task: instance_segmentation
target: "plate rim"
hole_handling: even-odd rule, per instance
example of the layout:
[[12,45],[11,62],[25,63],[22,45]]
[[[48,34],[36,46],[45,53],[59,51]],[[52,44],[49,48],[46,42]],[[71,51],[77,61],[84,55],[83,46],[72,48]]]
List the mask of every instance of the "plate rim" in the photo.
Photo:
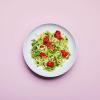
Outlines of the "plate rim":
[[[73,36],[66,28],[61,25],[53,23],[44,23],[46,24],[41,24],[33,28],[26,37],[23,43],[22,51],[23,53],[24,60],[28,68],[34,73],[40,76],[45,77],[51,78],[61,76],[68,72],[73,66],[75,63],[77,59],[77,47],[76,42]],[[30,67],[25,58],[24,52],[25,44],[27,39],[32,33],[33,32],[40,27],[45,26],[46,25],[54,25],[59,27],[63,29],[68,32],[68,33],[72,39],[74,43],[75,47],[75,55],[74,60],[72,64],[71,66],[70,64],[70,66],[64,73],[53,76],[46,76],[36,72]]]

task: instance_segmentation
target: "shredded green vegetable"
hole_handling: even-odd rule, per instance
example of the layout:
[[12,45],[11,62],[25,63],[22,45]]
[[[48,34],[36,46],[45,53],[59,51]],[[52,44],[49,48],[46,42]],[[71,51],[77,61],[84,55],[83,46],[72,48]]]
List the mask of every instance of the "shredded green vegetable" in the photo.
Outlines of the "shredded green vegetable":
[[[48,31],[44,32],[37,38],[32,40],[32,43],[31,56],[34,60],[35,58],[36,63],[38,67],[42,67],[44,69],[48,71],[52,71],[56,69],[57,67],[61,67],[64,61],[68,59],[70,55],[69,49],[68,46],[68,38],[61,33],[61,37],[62,37],[61,39],[57,39],[54,34],[55,34],[55,32],[51,32]],[[52,45],[50,44],[50,46],[48,41],[48,44],[44,44],[44,37],[47,36],[48,36],[50,43],[53,43],[52,44]],[[67,51],[68,56],[64,55],[64,52],[62,56],[61,50],[66,51],[65,53],[65,55]],[[45,55],[42,54],[41,56],[41,52],[45,54]],[[51,49],[50,47],[51,45]],[[65,56],[67,57],[64,57]],[[52,62],[49,62],[50,61]]]

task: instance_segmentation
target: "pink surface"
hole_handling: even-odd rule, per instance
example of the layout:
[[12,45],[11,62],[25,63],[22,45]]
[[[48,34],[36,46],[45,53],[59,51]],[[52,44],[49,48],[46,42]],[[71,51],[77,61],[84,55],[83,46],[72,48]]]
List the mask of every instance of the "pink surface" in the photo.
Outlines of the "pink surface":
[[[0,0],[0,47],[1,45],[0,52],[0,100],[100,100],[100,0]],[[53,79],[43,79],[36,76],[30,72],[24,62],[22,54],[22,48],[23,42],[26,37],[31,30],[35,27],[39,25],[47,22],[59,24],[67,28],[73,35],[77,43],[78,49],[78,58],[76,63],[72,69],[66,74],[63,76],[59,78]]]

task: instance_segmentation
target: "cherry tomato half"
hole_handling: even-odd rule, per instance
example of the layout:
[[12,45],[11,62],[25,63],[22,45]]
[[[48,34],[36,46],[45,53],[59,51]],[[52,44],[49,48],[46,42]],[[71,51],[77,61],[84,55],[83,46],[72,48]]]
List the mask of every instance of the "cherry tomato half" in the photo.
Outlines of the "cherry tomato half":
[[61,50],[61,53],[62,57],[66,58],[67,57],[69,56],[69,52],[64,50]]
[[52,61],[48,61],[47,64],[48,67],[54,67],[54,62]]
[[41,57],[47,57],[47,55],[43,52],[42,52],[38,55]]
[[54,37],[58,39],[59,40],[61,40],[62,39],[61,34],[61,32],[60,31],[56,31],[54,34]]

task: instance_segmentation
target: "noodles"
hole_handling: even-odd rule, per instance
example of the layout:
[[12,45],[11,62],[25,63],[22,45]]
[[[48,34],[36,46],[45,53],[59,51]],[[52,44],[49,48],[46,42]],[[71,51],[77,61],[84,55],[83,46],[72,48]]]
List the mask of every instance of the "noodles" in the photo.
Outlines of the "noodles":
[[54,69],[57,67],[61,67],[61,66],[65,60],[67,60],[69,58],[70,54],[68,47],[68,38],[61,33],[60,31],[52,32],[47,31],[47,32],[42,33],[37,39],[32,40],[32,43],[31,56],[34,60],[35,58],[36,64],[40,67],[44,67],[42,68],[48,71],[56,70]]

